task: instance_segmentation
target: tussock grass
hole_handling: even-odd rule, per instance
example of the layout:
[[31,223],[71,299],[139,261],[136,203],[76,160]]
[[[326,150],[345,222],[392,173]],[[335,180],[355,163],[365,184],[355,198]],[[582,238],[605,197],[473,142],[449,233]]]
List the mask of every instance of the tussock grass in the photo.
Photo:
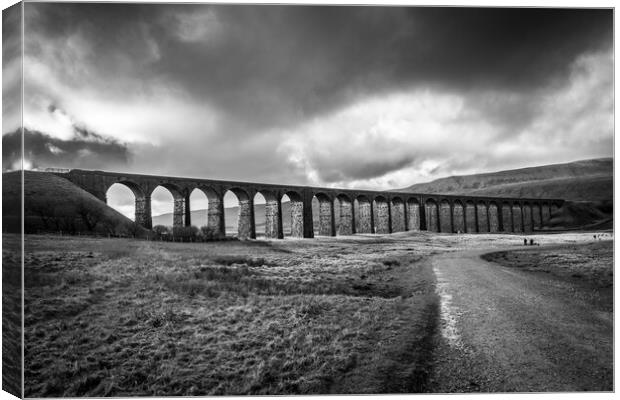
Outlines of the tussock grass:
[[[429,333],[427,309],[435,303],[432,272],[419,260],[425,253],[403,248],[396,240],[360,246],[346,241],[284,242],[271,246],[248,246],[235,242],[199,244],[149,242],[28,236],[26,248],[26,396],[230,395],[235,394],[313,394],[351,391],[352,385],[342,377],[374,374],[380,377],[370,381],[390,379],[369,367],[383,354],[397,354],[403,336],[414,348],[398,365],[415,365],[416,376],[423,377],[428,365],[413,356]],[[383,388],[378,382],[369,392]]]

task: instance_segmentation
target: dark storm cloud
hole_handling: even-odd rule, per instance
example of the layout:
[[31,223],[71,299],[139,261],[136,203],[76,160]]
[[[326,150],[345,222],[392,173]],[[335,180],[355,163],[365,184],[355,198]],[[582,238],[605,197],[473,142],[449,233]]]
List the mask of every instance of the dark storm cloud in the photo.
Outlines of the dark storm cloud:
[[[84,140],[84,138],[77,138],[70,140],[61,140],[37,131],[32,131],[25,129],[23,135],[26,162],[33,162],[32,168],[58,167],[71,168],[88,168],[95,169],[112,164],[123,165],[127,164],[130,154],[126,146],[111,139],[98,137],[103,140]],[[21,155],[21,129],[2,136],[2,147],[3,171],[17,168]]]
[[[571,62],[581,53],[609,47],[612,39],[613,17],[611,10],[472,8],[271,6],[114,4],[30,4],[32,30],[41,36],[59,39],[78,33],[91,45],[89,59],[98,77],[109,80],[109,86],[122,86],[125,79],[141,83],[141,90],[149,91],[148,80],[164,80],[180,86],[201,100],[229,115],[227,122],[231,132],[299,122],[311,116],[331,111],[364,95],[414,85],[449,87],[455,90],[483,89],[529,92],[564,83]],[[79,77],[72,74],[65,77],[79,86]]]

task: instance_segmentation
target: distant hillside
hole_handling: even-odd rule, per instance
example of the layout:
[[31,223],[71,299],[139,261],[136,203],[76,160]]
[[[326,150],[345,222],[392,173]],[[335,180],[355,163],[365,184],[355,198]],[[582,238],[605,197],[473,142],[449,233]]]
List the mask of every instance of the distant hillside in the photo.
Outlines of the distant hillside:
[[417,193],[457,194],[501,197],[532,198],[559,198],[567,201],[557,214],[552,216],[551,226],[558,229],[588,228],[607,229],[612,227],[613,217],[613,158],[602,158],[601,159],[585,160],[568,163],[526,168],[489,173],[442,178],[426,183],[416,184],[402,190]]
[[494,196],[503,197],[545,197],[560,198],[573,201],[609,201],[613,199],[613,158],[602,158],[600,159],[586,160],[563,164],[557,164],[480,174],[448,177],[439,179],[426,183],[416,184],[402,190],[417,193],[461,194]]
[[[48,232],[88,233],[95,232],[102,234],[138,235],[145,234],[146,230],[136,227],[133,222],[92,195],[64,179],[55,175],[43,172],[25,171],[24,176],[24,225],[27,233]],[[3,173],[3,232],[19,232],[21,207],[20,195],[21,189],[21,171]]]

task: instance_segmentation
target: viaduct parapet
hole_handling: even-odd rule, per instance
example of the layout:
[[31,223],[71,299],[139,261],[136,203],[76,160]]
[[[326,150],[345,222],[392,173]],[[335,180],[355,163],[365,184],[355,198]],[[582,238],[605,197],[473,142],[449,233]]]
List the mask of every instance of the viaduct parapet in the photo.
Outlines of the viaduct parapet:
[[551,214],[556,212],[565,201],[561,199],[500,198],[495,197],[463,196],[386,191],[356,190],[186,178],[72,169],[68,172],[58,174],[105,202],[108,189],[115,183],[126,185],[135,195],[135,221],[146,228],[152,229],[151,204],[151,194],[159,185],[169,190],[174,200],[173,227],[191,226],[190,194],[196,189],[202,191],[208,199],[207,224],[218,234],[225,235],[224,195],[228,190],[235,194],[239,202],[238,225],[238,235],[240,239],[256,238],[254,207],[254,197],[259,192],[265,199],[265,237],[270,238],[283,238],[282,209],[282,199],[285,194],[289,197],[291,208],[291,236],[310,238],[314,237],[312,201],[315,196],[319,203],[318,234],[327,236],[348,235],[359,233],[390,233],[402,231],[418,231],[478,233],[512,232],[529,233],[548,224]]

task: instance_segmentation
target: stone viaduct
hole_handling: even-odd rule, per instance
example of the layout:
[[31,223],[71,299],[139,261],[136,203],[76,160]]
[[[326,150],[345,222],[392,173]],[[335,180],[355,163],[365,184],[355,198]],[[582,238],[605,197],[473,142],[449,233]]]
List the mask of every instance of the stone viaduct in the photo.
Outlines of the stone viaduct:
[[541,228],[549,222],[550,216],[560,208],[565,201],[558,199],[497,198],[491,197],[427,194],[387,191],[356,190],[240,182],[133,174],[75,169],[58,174],[105,202],[107,190],[115,183],[126,185],[135,195],[135,221],[146,228],[152,228],[151,209],[151,194],[156,187],[161,186],[169,190],[174,199],[173,226],[178,227],[191,225],[189,196],[195,188],[203,192],[208,200],[208,225],[221,235],[225,235],[224,195],[228,190],[235,194],[239,203],[238,226],[238,237],[242,239],[255,238],[254,196],[260,192],[266,200],[265,213],[265,237],[270,238],[283,238],[282,209],[282,196],[288,195],[291,205],[291,236],[313,238],[314,234],[312,201],[315,196],[319,203],[318,234],[327,236],[348,235],[359,233],[389,233],[403,231],[418,231],[478,233],[513,232],[528,233]]

